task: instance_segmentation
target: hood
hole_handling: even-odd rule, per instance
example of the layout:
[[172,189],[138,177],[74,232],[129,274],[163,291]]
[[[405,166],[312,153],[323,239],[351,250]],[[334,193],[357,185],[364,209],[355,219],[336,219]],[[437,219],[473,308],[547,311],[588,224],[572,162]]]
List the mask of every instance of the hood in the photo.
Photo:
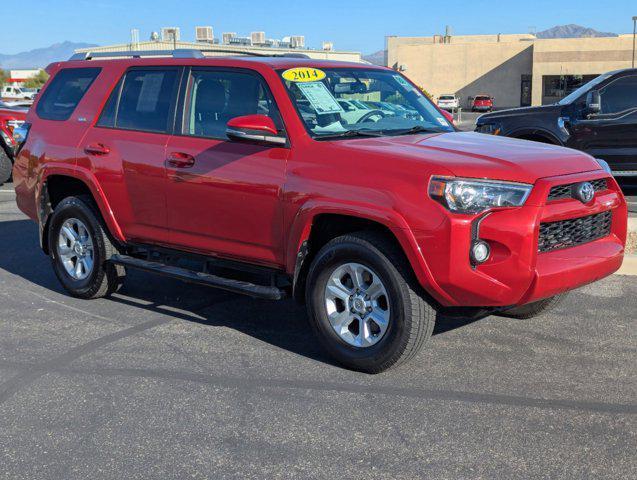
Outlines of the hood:
[[343,140],[338,142],[353,150],[364,150],[367,155],[381,154],[391,157],[407,158],[434,167],[441,167],[459,177],[485,178],[533,184],[541,178],[591,171],[600,169],[599,164],[590,156],[578,151],[562,147],[541,143],[469,132],[450,133],[427,135],[415,135]]
[[477,123],[481,124],[490,119],[498,119],[508,117],[526,116],[536,114],[544,114],[552,112],[560,112],[563,107],[562,105],[555,104],[551,105],[524,107],[502,110],[485,114],[479,117]]

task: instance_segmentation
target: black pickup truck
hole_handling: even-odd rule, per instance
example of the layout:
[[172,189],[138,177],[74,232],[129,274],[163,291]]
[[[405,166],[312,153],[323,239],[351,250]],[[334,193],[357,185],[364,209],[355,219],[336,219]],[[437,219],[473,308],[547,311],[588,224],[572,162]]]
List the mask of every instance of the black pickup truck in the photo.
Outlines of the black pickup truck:
[[499,135],[560,145],[580,150],[607,162],[615,176],[637,176],[637,69],[624,69],[603,74],[574,91],[556,104],[534,107],[528,107],[489,113],[478,118],[476,132]]

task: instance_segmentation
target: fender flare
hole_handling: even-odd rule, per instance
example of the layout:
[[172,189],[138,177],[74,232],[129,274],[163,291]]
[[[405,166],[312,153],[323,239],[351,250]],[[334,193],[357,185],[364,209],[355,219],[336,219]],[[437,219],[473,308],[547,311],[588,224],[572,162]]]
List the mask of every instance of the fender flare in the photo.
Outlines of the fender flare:
[[381,208],[375,205],[365,204],[353,204],[316,200],[310,200],[301,207],[288,230],[289,234],[285,257],[287,273],[293,277],[293,283],[295,287],[308,252],[308,242],[316,217],[323,214],[330,214],[354,217],[372,221],[384,226],[393,234],[407,258],[421,286],[438,302],[449,305],[455,304],[454,300],[440,288],[426,262],[414,234],[404,218],[397,211]]
[[506,136],[514,138],[518,138],[522,135],[532,135],[541,136],[546,138],[551,141],[556,145],[563,146],[564,142],[555,135],[555,134],[548,130],[540,127],[523,127],[509,132]]
[[79,169],[73,166],[54,165],[49,167],[48,165],[43,167],[38,180],[38,187],[36,193],[36,201],[41,247],[46,250],[45,234],[52,211],[47,185],[47,180],[53,176],[61,176],[73,178],[83,183],[89,190],[100,212],[109,232],[116,241],[124,243],[126,240],[107,199],[104,193],[92,172],[85,169]]

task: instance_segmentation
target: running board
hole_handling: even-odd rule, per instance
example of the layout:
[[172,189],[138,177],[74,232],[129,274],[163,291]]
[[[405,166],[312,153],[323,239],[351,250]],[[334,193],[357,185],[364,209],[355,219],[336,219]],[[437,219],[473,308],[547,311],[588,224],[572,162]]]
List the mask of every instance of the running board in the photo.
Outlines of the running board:
[[217,288],[231,292],[271,300],[280,300],[286,296],[284,291],[274,286],[265,286],[204,273],[168,265],[161,263],[139,259],[124,255],[113,255],[109,261],[114,264],[137,269],[153,273],[178,279],[187,282]]

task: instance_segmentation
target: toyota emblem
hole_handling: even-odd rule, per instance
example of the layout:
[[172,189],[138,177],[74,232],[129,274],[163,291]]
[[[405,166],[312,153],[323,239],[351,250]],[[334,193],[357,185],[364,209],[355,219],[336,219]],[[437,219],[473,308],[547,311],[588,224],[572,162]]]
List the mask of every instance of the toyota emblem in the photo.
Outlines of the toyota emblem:
[[576,185],[573,192],[575,198],[585,204],[590,202],[593,198],[595,194],[595,190],[593,186],[590,182],[583,182]]

